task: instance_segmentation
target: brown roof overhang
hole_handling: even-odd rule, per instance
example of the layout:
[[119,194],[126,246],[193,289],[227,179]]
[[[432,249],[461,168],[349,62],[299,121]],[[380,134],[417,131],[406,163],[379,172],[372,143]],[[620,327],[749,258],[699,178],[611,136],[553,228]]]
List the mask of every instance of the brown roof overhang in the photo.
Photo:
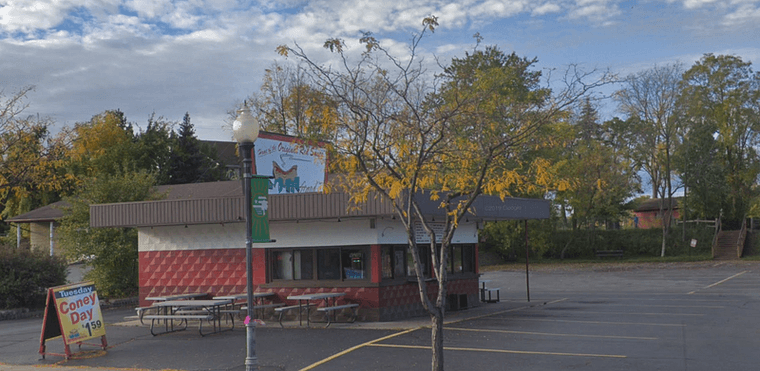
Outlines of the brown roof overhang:
[[65,208],[70,206],[70,204],[64,201],[60,201],[35,209],[23,214],[7,219],[6,222],[19,223],[25,223],[46,222],[55,221],[63,217]]
[[[244,222],[244,199],[242,195],[231,197],[173,199],[153,201],[90,205],[90,226],[95,227],[140,227]],[[328,220],[346,218],[392,217],[395,213],[390,201],[371,196],[363,204],[355,205],[346,193],[302,193],[271,195],[268,202],[270,221]],[[547,219],[550,213],[550,203],[545,200],[508,198],[504,200],[491,196],[479,196],[467,216],[482,220]],[[420,205],[425,216],[445,216],[444,211],[438,207],[438,202],[423,197]]]

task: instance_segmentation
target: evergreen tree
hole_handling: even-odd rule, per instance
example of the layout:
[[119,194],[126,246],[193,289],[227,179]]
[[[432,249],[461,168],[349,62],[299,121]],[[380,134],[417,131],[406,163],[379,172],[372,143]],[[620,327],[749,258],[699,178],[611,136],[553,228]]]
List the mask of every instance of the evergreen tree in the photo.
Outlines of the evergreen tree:
[[154,113],[148,120],[147,128],[136,137],[136,142],[139,150],[136,156],[137,168],[146,170],[154,174],[157,184],[167,184],[169,180],[172,159],[171,155],[174,144],[172,127],[172,123],[160,117],[157,120]]
[[175,144],[171,151],[168,181],[168,184],[181,184],[203,182],[222,180],[222,167],[217,159],[217,155],[209,148],[202,143],[195,135],[195,131],[190,119],[189,113],[186,113],[177,133],[173,135]]

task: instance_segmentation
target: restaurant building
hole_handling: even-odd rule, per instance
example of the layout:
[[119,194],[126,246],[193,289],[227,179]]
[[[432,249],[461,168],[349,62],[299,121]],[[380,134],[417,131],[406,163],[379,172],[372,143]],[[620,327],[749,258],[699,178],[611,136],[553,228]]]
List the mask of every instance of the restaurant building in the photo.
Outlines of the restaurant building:
[[[275,292],[274,302],[286,303],[288,296],[306,293],[344,292],[341,303],[359,303],[359,321],[387,321],[424,315],[407,245],[407,235],[403,224],[397,220],[390,202],[373,196],[360,205],[349,204],[349,195],[342,193],[303,192],[274,194],[269,196],[270,236],[276,242],[253,244],[253,284],[256,291]],[[202,292],[217,295],[244,293],[246,288],[244,199],[240,180],[156,187],[165,198],[154,201],[91,205],[91,227],[135,227],[138,231],[139,269],[139,293],[142,305],[149,305],[144,299],[149,296]],[[477,234],[485,222],[497,220],[544,219],[549,217],[549,201],[480,196],[459,226],[452,241],[447,290],[452,309],[479,305]],[[437,228],[441,228],[445,213],[433,202],[421,202],[425,218]],[[431,266],[426,252],[423,256],[425,273],[431,298],[436,294],[437,285],[430,276]],[[426,233],[416,233],[418,243],[429,246]]]

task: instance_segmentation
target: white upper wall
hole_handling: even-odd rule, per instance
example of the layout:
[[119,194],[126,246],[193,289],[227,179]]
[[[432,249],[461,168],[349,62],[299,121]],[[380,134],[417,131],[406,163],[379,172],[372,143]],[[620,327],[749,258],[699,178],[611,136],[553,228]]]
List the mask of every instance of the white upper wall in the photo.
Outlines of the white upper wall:
[[[277,241],[273,243],[254,243],[253,248],[284,248],[341,246],[383,244],[407,244],[406,231],[401,223],[394,220],[376,220],[375,228],[371,228],[371,223],[368,219],[335,221],[270,223],[270,237]],[[148,227],[138,228],[138,251],[150,251],[193,250],[245,248],[245,223],[227,223],[225,224],[208,224],[181,226]],[[457,228],[452,243],[477,243],[477,229],[475,223],[463,223]]]

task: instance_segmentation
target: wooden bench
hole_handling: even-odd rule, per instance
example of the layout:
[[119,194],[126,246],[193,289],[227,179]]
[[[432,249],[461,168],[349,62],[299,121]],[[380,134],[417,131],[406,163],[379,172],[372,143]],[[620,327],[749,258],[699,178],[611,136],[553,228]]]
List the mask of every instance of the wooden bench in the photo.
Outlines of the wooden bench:
[[[276,313],[279,313],[278,321],[281,327],[284,327],[282,323],[282,319],[284,314],[284,312],[289,311],[293,309],[297,309],[302,310],[305,308],[307,313],[307,322],[308,324],[309,309],[311,305],[307,303],[308,304],[299,305],[285,306],[281,306],[274,309]],[[300,318],[300,312],[299,314],[299,320]]]
[[[271,303],[267,304],[255,305],[253,308],[253,312],[258,311],[259,313],[259,318],[262,318],[264,315],[264,310],[270,308],[277,308],[281,307],[285,305],[284,303]],[[243,305],[240,309],[240,315],[243,316],[247,315],[247,311],[248,307]]]
[[143,321],[143,317],[145,313],[151,310],[156,310],[159,308],[157,307],[150,306],[146,307],[139,307],[135,308],[137,316],[137,317],[140,321],[140,323],[144,325],[145,324]]
[[595,253],[597,258],[612,257],[623,257],[623,250],[596,250]]
[[[202,336],[206,335],[202,332],[203,320],[213,320],[215,316],[209,313],[203,314],[196,314],[180,313],[178,314],[155,314],[145,315],[141,318],[151,320],[150,332],[154,336],[166,333],[185,330],[188,325],[188,320],[199,320],[199,332]],[[154,330],[156,321],[160,321],[165,320],[165,331],[157,334]],[[174,329],[174,321],[177,320],[181,322],[179,323],[185,325],[181,328]]]
[[358,310],[359,304],[352,303],[354,304],[349,304],[333,306],[323,307],[317,309],[318,312],[324,312],[327,319],[327,323],[326,327],[329,327],[331,323],[331,319],[330,312],[342,310],[344,309],[355,308],[355,309],[351,311],[352,314],[348,322],[351,323],[355,322],[355,321],[358,316]]
[[[272,308],[276,308],[281,307],[285,305],[284,303],[272,303],[270,304],[254,305],[253,309],[256,310],[261,309]],[[247,311],[247,306],[243,306],[240,310],[243,311]]]

